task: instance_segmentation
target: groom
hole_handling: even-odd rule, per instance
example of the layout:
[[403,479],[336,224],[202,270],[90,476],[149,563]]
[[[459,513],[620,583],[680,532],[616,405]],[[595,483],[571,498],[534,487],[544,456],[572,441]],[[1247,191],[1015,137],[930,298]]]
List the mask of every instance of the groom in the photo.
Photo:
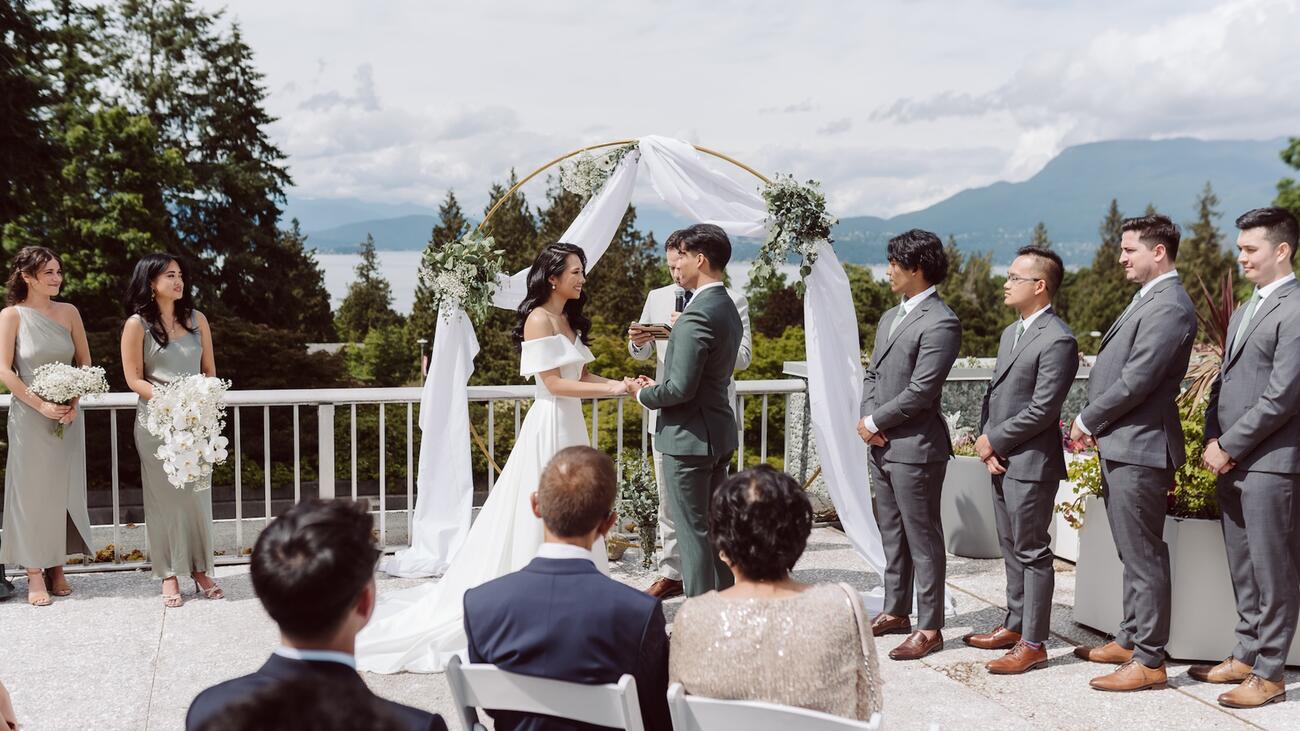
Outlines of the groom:
[[714,224],[698,224],[685,229],[679,239],[677,264],[679,284],[695,293],[675,323],[667,344],[662,385],[644,377],[630,385],[641,406],[658,411],[655,444],[663,456],[665,490],[676,525],[685,595],[694,596],[730,586],[734,579],[711,545],[708,534],[708,510],[713,490],[725,480],[729,464],[738,446],[736,420],[728,396],[728,385],[735,366],[743,329],[739,315],[723,284],[724,269],[732,253],[727,233]]

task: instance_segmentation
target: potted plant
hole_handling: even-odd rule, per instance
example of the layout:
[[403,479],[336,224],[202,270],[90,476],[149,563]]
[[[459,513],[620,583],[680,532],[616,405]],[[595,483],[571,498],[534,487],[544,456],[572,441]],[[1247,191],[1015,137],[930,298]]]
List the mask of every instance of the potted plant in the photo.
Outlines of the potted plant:
[[987,468],[979,458],[974,446],[975,437],[971,429],[960,425],[961,411],[946,415],[956,458],[948,462],[941,497],[941,516],[946,550],[955,555],[971,558],[989,559],[1001,557],[993,503],[991,479]]
[[[659,500],[657,484],[648,459],[644,455],[630,451],[625,453],[619,488],[618,511],[621,522],[633,526],[637,536],[637,543],[642,549],[642,564],[645,569],[653,569],[657,535]],[[609,545],[615,545],[612,539]]]

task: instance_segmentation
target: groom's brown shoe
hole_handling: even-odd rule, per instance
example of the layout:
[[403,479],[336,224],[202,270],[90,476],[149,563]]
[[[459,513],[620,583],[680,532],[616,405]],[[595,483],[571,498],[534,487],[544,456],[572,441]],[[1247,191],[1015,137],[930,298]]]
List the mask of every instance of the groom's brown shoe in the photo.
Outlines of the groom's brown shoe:
[[963,640],[967,645],[981,649],[995,650],[1000,649],[1009,649],[1014,647],[1021,641],[1021,633],[1009,630],[1000,625],[992,631],[987,633],[974,633],[963,636]]
[[682,596],[684,592],[684,586],[682,580],[675,580],[664,577],[659,577],[647,590],[648,594],[663,601],[679,596]]
[[1133,650],[1124,648],[1112,640],[1099,647],[1081,646],[1074,648],[1073,654],[1081,659],[1096,663],[1113,664],[1117,665],[1129,662],[1133,655]]
[[923,632],[919,630],[914,632],[900,645],[888,653],[891,660],[904,661],[917,660],[927,655],[942,649],[944,641],[941,632],[936,632],[933,638],[927,638]]
[[876,615],[871,624],[872,635],[876,637],[892,634],[910,634],[911,630],[911,625],[909,617],[905,616],[901,617],[892,617],[882,613]]
[[1252,672],[1253,667],[1237,660],[1233,657],[1229,658],[1213,666],[1194,666],[1188,669],[1188,675],[1201,682],[1220,684],[1239,683],[1245,680]]
[[1049,658],[1044,644],[1035,648],[1024,642],[1018,642],[1012,649],[1003,656],[989,662],[985,666],[989,673],[997,675],[1008,675],[1021,674],[1033,669],[1044,667],[1048,664]]
[[1271,703],[1286,701],[1286,688],[1283,682],[1269,681],[1252,673],[1237,687],[1219,696],[1218,701],[1221,705],[1231,708],[1253,708]]
[[1163,663],[1158,668],[1150,668],[1135,659],[1119,666],[1115,671],[1107,675],[1094,678],[1088,683],[1095,689],[1112,692],[1128,692],[1149,689],[1163,689],[1167,687],[1167,678],[1166,669]]

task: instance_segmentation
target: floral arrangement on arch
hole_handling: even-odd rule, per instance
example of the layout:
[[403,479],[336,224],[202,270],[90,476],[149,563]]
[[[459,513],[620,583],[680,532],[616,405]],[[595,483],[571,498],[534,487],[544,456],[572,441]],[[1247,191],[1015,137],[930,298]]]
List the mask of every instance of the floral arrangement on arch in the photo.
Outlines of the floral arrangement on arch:
[[611,148],[596,154],[586,150],[562,162],[559,167],[559,181],[562,189],[586,199],[591,197],[602,188],[623,158],[637,147],[636,142]]
[[504,250],[496,249],[494,238],[474,231],[443,247],[428,247],[422,256],[421,279],[433,292],[433,307],[444,317],[449,317],[453,309],[461,309],[477,322],[482,322],[490,311],[498,277],[502,273]]
[[778,265],[786,260],[792,252],[802,257],[796,291],[802,296],[804,289],[803,279],[811,274],[811,268],[816,259],[818,245],[823,241],[830,243],[831,228],[838,221],[827,213],[825,197],[817,181],[810,180],[806,183],[799,183],[790,175],[777,174],[773,181],[762,188],[762,197],[767,205],[769,236],[758,253],[750,276],[761,279],[775,276]]

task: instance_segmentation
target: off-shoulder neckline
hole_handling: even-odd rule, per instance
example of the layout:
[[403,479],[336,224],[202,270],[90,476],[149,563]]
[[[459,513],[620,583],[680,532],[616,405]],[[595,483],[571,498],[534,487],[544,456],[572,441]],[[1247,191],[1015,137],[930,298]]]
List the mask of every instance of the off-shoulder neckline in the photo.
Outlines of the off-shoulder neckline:
[[566,336],[561,333],[556,333],[552,335],[523,341],[526,342],[537,342],[553,338],[559,338],[570,345],[577,346],[580,341],[581,335],[575,333],[575,337],[571,340]]

